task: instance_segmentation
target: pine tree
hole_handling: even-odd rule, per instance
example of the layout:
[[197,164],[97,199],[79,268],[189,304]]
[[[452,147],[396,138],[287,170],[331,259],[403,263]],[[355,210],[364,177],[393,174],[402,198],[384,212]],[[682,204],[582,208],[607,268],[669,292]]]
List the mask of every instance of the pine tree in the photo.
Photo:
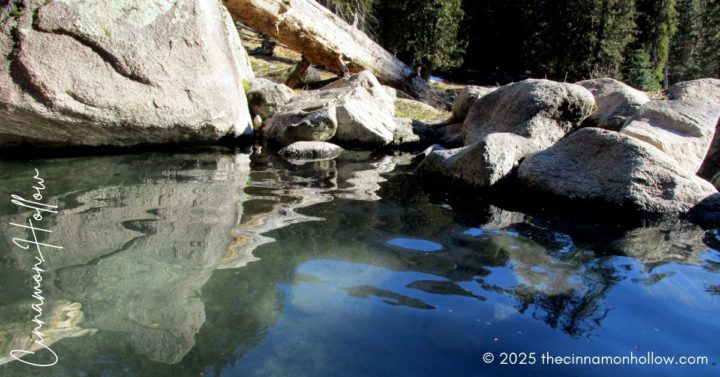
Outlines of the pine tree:
[[355,26],[369,35],[372,35],[377,25],[377,20],[372,13],[373,5],[373,0],[318,0],[318,2],[349,23]]
[[677,29],[677,21],[676,0],[638,0],[637,2],[639,15],[638,20],[638,37],[634,46],[635,49],[642,49],[648,53],[652,67],[653,73],[658,84],[666,80],[666,69],[669,55],[670,45],[670,41]]
[[700,57],[701,74],[705,77],[713,77],[720,78],[720,1],[714,0],[707,0],[703,14],[702,41]]
[[487,70],[497,67],[520,77],[526,75],[573,81],[592,77],[605,76],[618,77],[629,44],[634,38],[636,13],[634,0],[489,0],[480,2],[467,0],[465,5],[468,16],[464,29],[470,37],[468,63],[482,65]]
[[636,13],[634,0],[597,0],[593,18],[595,34],[593,55],[594,59],[590,68],[590,75],[594,77],[619,77],[621,66],[628,46],[634,39]]
[[380,42],[383,46],[408,62],[423,67],[423,76],[428,78],[432,69],[447,69],[462,65],[465,45],[458,32],[461,21],[464,15],[460,0],[398,0],[381,2],[376,9],[376,13],[381,20]]
[[670,66],[670,81],[675,82],[689,80],[700,76],[702,71],[701,64],[702,57],[700,56],[701,52],[704,0],[678,0],[676,8],[678,12],[678,30],[671,43]]
[[627,59],[623,68],[622,77],[626,83],[639,89],[649,91],[656,91],[660,89],[660,85],[655,75],[650,55],[645,51],[641,49],[636,49],[629,54]]
[[670,71],[670,80],[674,82],[690,80],[705,77],[720,77],[720,3],[713,0],[678,0],[677,6],[678,16],[678,31],[674,37],[671,44]]

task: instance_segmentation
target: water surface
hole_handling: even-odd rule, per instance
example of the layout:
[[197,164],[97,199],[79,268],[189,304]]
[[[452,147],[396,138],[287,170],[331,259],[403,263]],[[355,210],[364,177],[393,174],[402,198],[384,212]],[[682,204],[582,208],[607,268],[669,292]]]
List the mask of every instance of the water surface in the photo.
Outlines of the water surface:
[[[11,238],[24,235],[17,227],[0,226],[0,376],[502,376],[718,375],[720,319],[720,237],[717,231],[678,221],[633,227],[600,225],[555,215],[506,210],[471,195],[463,197],[423,186],[412,174],[411,156],[373,156],[366,153],[346,153],[337,160],[293,165],[272,156],[252,156],[220,150],[189,153],[127,155],[0,162],[1,196],[28,193],[36,167],[45,178],[48,197],[62,209],[45,224],[54,232],[44,240],[65,248],[47,254],[43,281],[48,339],[61,361],[52,368],[32,368],[8,357],[9,350],[30,345],[33,255],[11,244]],[[539,357],[546,352],[552,355],[623,355],[708,356],[709,365],[541,366]],[[536,365],[499,365],[501,352],[536,353]],[[23,221],[30,215],[5,200],[0,205],[2,223]],[[488,351],[496,357],[489,365],[482,358]]]

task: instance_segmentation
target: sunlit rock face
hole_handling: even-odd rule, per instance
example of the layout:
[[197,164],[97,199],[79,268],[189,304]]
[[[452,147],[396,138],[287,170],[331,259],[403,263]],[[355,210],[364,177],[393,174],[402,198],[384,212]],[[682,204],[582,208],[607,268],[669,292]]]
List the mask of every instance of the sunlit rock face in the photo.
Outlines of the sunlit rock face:
[[591,92],[596,99],[597,108],[583,124],[583,126],[587,126],[598,127],[613,130],[619,130],[627,118],[631,116],[644,104],[650,101],[646,93],[640,91],[611,78],[600,78],[581,81],[576,84],[582,86]]
[[0,145],[112,145],[121,146],[177,142],[210,143],[226,135],[239,136],[253,132],[242,82],[251,78],[247,57],[231,18],[222,4],[205,0],[77,1],[22,0],[0,9],[0,51],[5,59],[0,66]]

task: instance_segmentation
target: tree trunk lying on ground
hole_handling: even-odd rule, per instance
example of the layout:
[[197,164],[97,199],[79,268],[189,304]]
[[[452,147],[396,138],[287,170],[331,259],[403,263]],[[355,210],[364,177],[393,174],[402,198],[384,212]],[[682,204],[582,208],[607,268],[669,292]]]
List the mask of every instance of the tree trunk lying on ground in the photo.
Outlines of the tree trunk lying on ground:
[[373,72],[378,79],[385,84],[407,92],[421,100],[440,107],[448,107],[441,97],[422,79],[414,76],[412,70],[401,61],[373,41],[361,31],[353,27],[313,0],[223,0],[226,7],[235,17],[247,25],[271,36],[301,54],[312,64],[321,65],[337,71],[354,73],[367,69]]

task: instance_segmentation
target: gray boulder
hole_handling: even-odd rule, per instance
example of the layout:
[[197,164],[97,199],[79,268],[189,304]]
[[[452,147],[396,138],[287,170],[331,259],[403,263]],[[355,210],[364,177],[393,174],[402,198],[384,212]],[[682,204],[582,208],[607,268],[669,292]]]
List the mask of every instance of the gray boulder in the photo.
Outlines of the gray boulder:
[[455,123],[453,124],[439,125],[436,129],[437,137],[439,143],[447,147],[458,147],[463,145],[463,123]]
[[314,84],[322,81],[321,74],[319,70],[314,66],[310,65],[300,77],[300,83],[307,85]]
[[388,87],[383,86],[371,72],[366,70],[346,77],[341,78],[323,87],[322,90],[330,89],[353,88],[362,87],[391,112],[394,117],[394,101],[397,95],[397,91],[388,89]]
[[581,81],[576,84],[584,87],[590,91],[593,95],[597,104],[597,108],[582,125],[591,126],[614,130],[619,130],[625,122],[627,118],[633,115],[641,106],[650,101],[646,93],[640,91],[611,78],[596,79]]
[[302,109],[328,106],[329,103],[334,103],[336,107],[337,131],[333,140],[337,143],[368,146],[385,146],[392,142],[397,125],[394,118],[394,102],[385,89],[369,71],[362,72],[336,81],[319,90],[312,90],[301,93],[288,103],[280,112],[290,112]]
[[705,79],[701,79],[677,83],[671,86],[668,90],[668,97],[672,100],[682,100],[706,102],[720,105],[720,79],[706,78]]
[[714,184],[716,188],[720,189],[720,132],[717,131],[720,127],[716,127],[715,134],[704,160],[703,163],[698,171],[698,175],[708,180]]
[[296,96],[295,92],[290,88],[283,84],[279,84],[264,78],[257,78],[250,81],[250,89],[247,94],[247,99],[251,110],[254,114],[258,115],[263,119],[267,119],[274,115],[278,110],[285,105]]
[[437,138],[436,130],[430,126],[418,120],[407,118],[394,118],[397,126],[394,132],[392,145],[396,147],[409,147],[413,148],[431,145],[433,140]]
[[453,119],[461,123],[465,118],[471,106],[480,98],[496,89],[495,87],[483,87],[470,85],[463,88],[458,94],[453,103],[452,108]]
[[398,98],[398,90],[392,87],[383,85],[383,87],[390,98],[394,100]]
[[652,101],[644,105],[622,128],[620,132],[651,144],[675,159],[680,169],[693,173],[697,172],[704,160],[713,137],[717,123],[720,118],[720,107],[707,103],[676,100],[674,101]]
[[198,0],[184,0],[173,2],[141,0],[126,9],[110,1],[85,2],[22,0],[13,13],[12,7],[1,7],[0,53],[8,60],[0,68],[0,146],[27,144],[61,146],[84,145],[90,146],[105,145],[127,146],[131,145],[174,142],[212,142],[223,136],[252,133],[251,121],[243,88],[243,72],[247,72],[247,58],[229,14],[221,4]]
[[[674,99],[707,102],[720,106],[720,79],[706,78],[678,83],[672,86],[668,90],[668,95],[670,99]],[[720,121],[716,127],[715,136],[711,144],[705,159],[698,173],[698,174],[714,183],[715,187],[720,188],[720,132],[716,132],[720,127]]]
[[336,106],[331,103],[324,107],[292,110],[280,113],[272,117],[266,121],[263,127],[263,133],[268,139],[284,145],[288,145],[298,141],[329,141],[336,133],[337,129]]
[[[239,70],[238,72],[239,76],[243,78],[243,84],[249,80],[256,79],[247,51],[241,43],[237,43],[238,54],[241,58],[239,63]],[[237,32],[234,22],[233,26]],[[240,35],[238,31],[238,37]]]
[[674,159],[652,145],[624,134],[597,128],[586,128],[577,131],[545,150],[527,158],[518,169],[519,180],[528,188],[563,198],[605,203],[646,213],[683,213],[717,192],[711,184],[695,175],[692,171],[683,170]]
[[331,143],[318,141],[300,141],[289,145],[279,151],[279,155],[287,160],[302,160],[306,161],[311,160],[323,160],[332,159],[338,156],[342,153],[343,149],[336,145]]
[[578,85],[553,82],[546,80],[526,80],[521,82],[504,86],[478,99],[472,106],[463,125],[464,142],[467,147],[435,152],[429,155],[421,170],[434,172],[478,186],[491,186],[510,174],[520,161],[528,155],[548,147],[574,128],[591,113],[594,103],[594,99],[591,93]]
[[335,138],[339,143],[356,144],[370,146],[382,146],[390,144],[394,137],[394,132],[397,127],[394,117],[394,112],[389,109],[393,106],[383,105],[385,101],[379,100],[365,89],[358,86],[341,99],[337,109],[338,128]]
[[531,139],[541,148],[549,146],[567,134],[591,114],[595,101],[593,95],[586,89],[578,85],[544,80],[529,79],[501,87],[477,100],[470,109],[464,123],[464,141],[466,145],[474,144],[490,134],[500,132],[508,132]]
[[431,151],[418,167],[418,171],[424,174],[431,173],[440,174],[475,186],[488,187],[498,182],[514,169],[522,158],[533,150],[532,143],[525,138],[511,133],[495,133],[488,136],[472,145],[453,149],[438,149]]

